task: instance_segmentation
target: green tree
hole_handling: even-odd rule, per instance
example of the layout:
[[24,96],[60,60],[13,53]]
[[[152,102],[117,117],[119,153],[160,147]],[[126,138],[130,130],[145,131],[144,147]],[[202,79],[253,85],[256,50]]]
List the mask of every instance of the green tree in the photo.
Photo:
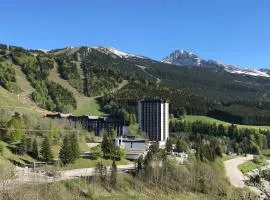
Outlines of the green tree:
[[69,137],[70,146],[71,156],[71,163],[74,163],[80,156],[80,151],[78,141],[78,137],[75,133],[73,134]]
[[130,114],[129,115],[129,123],[132,125],[136,123],[137,119],[136,120],[136,115],[132,113]]
[[26,140],[26,150],[29,155],[33,154],[32,153],[32,139],[29,137],[27,137]]
[[226,134],[226,130],[223,124],[219,124],[218,127],[218,135],[221,136],[225,136]]
[[25,127],[24,122],[19,113],[16,112],[12,117],[7,124],[7,126],[8,130],[6,131],[4,139],[9,143],[20,142],[23,137],[25,134]]
[[21,155],[25,154],[27,151],[27,143],[25,142],[27,142],[25,137],[24,136],[18,146],[18,153]]
[[96,146],[91,148],[92,159],[96,159],[100,157],[102,157],[102,150],[100,145],[98,145]]
[[71,146],[70,142],[70,138],[67,136],[65,136],[63,142],[59,153],[59,157],[61,161],[64,165],[66,165],[72,162],[73,159],[72,158]]
[[52,150],[51,149],[50,142],[48,137],[46,137],[46,139],[45,137],[41,146],[40,154],[43,161],[48,162],[52,160],[53,158]]
[[112,156],[112,154],[115,149],[115,144],[113,140],[110,136],[107,135],[109,134],[104,134],[102,144],[101,142],[101,146],[104,158],[105,157],[107,157],[111,158]]
[[151,148],[149,148],[152,153],[155,154],[159,152],[159,144],[160,143],[156,142],[149,147]]
[[189,148],[187,143],[183,140],[179,138],[176,143],[176,146],[175,147],[177,152],[187,152]]
[[35,138],[32,144],[32,156],[36,159],[40,158],[39,157],[39,152],[36,138]]

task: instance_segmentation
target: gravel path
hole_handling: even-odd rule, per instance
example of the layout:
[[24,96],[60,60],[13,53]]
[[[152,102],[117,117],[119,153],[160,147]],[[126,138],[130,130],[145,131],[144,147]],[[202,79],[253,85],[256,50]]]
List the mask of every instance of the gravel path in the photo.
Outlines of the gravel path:
[[248,155],[245,157],[238,157],[230,160],[224,161],[225,168],[227,177],[229,178],[230,183],[234,186],[238,188],[243,188],[245,187],[244,180],[244,176],[243,174],[238,168],[239,165],[245,162],[253,159],[253,155]]

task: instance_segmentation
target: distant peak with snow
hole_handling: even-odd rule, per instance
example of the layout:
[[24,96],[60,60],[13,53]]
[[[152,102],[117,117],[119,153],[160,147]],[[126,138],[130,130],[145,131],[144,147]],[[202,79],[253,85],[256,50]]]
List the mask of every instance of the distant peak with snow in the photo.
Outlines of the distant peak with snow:
[[162,60],[162,62],[171,64],[180,65],[193,65],[200,66],[201,64],[202,59],[196,55],[190,52],[183,50],[177,50],[173,52],[168,56]]
[[143,56],[139,56],[134,54],[127,53],[122,51],[120,51],[112,47],[108,47],[98,46],[96,47],[92,47],[92,48],[97,50],[108,55],[110,54],[113,55],[117,56],[121,58],[135,57],[140,58],[147,58]]
[[215,68],[220,68],[224,69],[224,71],[234,74],[239,74],[252,76],[265,77],[270,77],[270,70],[264,69],[259,70],[255,69],[238,67],[233,65],[229,65],[223,64],[222,63],[215,60],[205,60],[194,54],[190,52],[183,50],[175,50],[174,52],[170,53],[170,55],[166,57],[162,60],[162,62],[181,66],[193,66],[200,67]]

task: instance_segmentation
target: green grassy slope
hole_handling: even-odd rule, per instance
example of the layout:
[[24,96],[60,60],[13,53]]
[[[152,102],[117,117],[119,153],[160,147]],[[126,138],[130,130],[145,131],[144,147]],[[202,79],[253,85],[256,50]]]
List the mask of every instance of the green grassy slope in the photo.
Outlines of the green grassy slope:
[[[232,125],[230,123],[219,120],[205,116],[192,115],[188,115],[186,116],[185,116],[184,120],[191,122],[200,121],[207,123],[211,123],[222,124],[226,126]],[[238,127],[243,128],[249,128],[258,129],[256,130],[261,129],[265,129],[270,130],[270,126],[260,126],[244,125],[237,125]]]
[[22,165],[25,164],[36,161],[36,160],[31,157],[30,156],[26,154],[22,155],[13,154],[8,148],[8,144],[2,141],[0,141],[4,147],[3,151],[0,155],[0,169],[4,169],[13,168],[14,166],[12,163],[12,162],[19,163]]
[[84,115],[82,114],[89,115],[101,116],[106,114],[100,111],[100,107],[97,102],[95,97],[86,97],[82,94],[80,93],[74,88],[65,80],[61,78],[60,77],[58,73],[56,68],[52,69],[49,76],[49,80],[50,80],[59,84],[63,87],[67,89],[74,94],[75,99],[76,97],[77,104],[77,108],[74,112],[73,110],[73,114],[78,115]]
[[16,112],[28,114],[38,117],[40,117],[42,114],[35,106],[27,104],[23,104],[22,102],[18,100],[18,96],[11,93],[6,90],[2,87],[0,85],[0,108],[9,110],[13,112]]
[[29,95],[34,91],[35,91],[35,90],[27,80],[25,75],[22,71],[20,66],[14,65],[13,64],[16,75],[16,81],[17,83],[23,91],[23,94],[21,94],[26,96]]
[[24,74],[19,66],[13,65],[16,75],[16,83],[18,84],[22,91],[20,94],[14,94],[8,91],[2,87],[0,85],[0,108],[5,109],[7,109],[13,112],[17,112],[22,113],[29,114],[34,116],[39,117],[43,114],[44,114],[45,110],[38,108],[35,103],[31,100],[30,96],[31,94],[34,90],[26,79],[25,75]]

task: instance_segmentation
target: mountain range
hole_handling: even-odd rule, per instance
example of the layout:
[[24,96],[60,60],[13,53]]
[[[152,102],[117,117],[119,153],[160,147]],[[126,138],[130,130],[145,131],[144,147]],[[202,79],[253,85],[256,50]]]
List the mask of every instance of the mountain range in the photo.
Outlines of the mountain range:
[[[185,113],[189,114],[206,115],[232,122],[246,124],[270,124],[270,86],[269,69],[257,70],[240,68],[235,66],[222,64],[213,60],[205,60],[194,54],[183,50],[176,50],[160,62],[144,56],[127,53],[110,47],[89,47],[85,46],[79,47],[70,47],[48,51],[40,50],[28,50],[20,47],[4,45],[0,45],[0,85],[5,89],[5,93],[27,94],[26,99],[40,108],[52,111],[68,113],[93,115],[102,113],[109,114],[121,119],[129,120],[131,115],[136,115],[136,103],[138,99],[147,97],[154,98],[168,98],[171,102],[170,112],[177,117]],[[0,97],[4,97],[0,90]]]
[[221,68],[230,73],[236,74],[240,74],[254,76],[270,77],[269,74],[269,70],[265,69],[259,69],[259,70],[234,66],[226,64],[222,64],[214,60],[205,60],[194,54],[190,52],[183,50],[175,50],[174,52],[170,53],[170,55],[166,57],[162,60],[162,62],[181,66],[190,66],[205,67],[212,68],[216,67],[217,68]]

